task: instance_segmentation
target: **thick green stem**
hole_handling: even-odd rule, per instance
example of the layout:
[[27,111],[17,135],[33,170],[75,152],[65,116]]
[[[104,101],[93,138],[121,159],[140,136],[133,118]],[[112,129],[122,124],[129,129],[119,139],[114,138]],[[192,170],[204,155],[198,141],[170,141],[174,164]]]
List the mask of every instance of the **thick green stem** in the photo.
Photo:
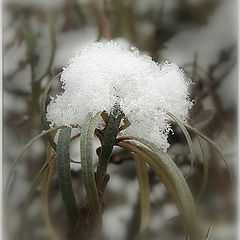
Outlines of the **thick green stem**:
[[101,149],[101,151],[99,157],[99,164],[97,172],[97,177],[98,183],[102,183],[106,174],[107,170],[107,166],[116,140],[117,135],[119,132],[119,127],[122,115],[122,114],[117,105],[115,105],[112,112],[111,112],[109,116],[105,134]]
[[58,176],[60,189],[64,206],[69,222],[72,228],[73,230],[79,218],[79,214],[77,205],[75,197],[73,190],[71,179],[70,160],[69,152],[70,140],[71,132],[71,128],[65,128],[60,131],[58,139],[57,150],[57,162]]

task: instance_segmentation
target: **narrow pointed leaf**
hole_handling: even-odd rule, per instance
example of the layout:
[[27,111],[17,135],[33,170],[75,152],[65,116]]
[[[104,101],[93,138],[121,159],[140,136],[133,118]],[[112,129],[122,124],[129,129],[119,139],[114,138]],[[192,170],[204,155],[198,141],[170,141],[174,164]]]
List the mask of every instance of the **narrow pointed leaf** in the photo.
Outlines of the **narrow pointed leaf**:
[[40,170],[35,178],[27,196],[27,201],[26,199],[25,206],[26,206],[30,203],[35,192],[37,188],[43,179],[45,175],[46,172],[50,170],[48,169],[51,168],[54,173],[54,166],[56,159],[56,155],[54,154],[53,156],[52,151],[52,149],[48,141],[47,146],[47,152],[46,150],[47,159],[46,161]]
[[205,142],[201,137],[197,136],[201,150],[202,154],[203,168],[203,178],[201,188],[199,194],[198,199],[198,201],[204,192],[206,188],[208,180],[208,150]]
[[140,191],[140,198],[141,214],[140,233],[141,233],[145,230],[148,225],[150,216],[150,192],[149,179],[147,166],[143,159],[140,159],[140,158],[137,154],[133,153],[133,157],[134,163],[136,170],[137,177]]
[[190,169],[186,177],[187,178],[189,177],[193,169],[194,161],[195,161],[195,157],[193,145],[191,138],[183,123],[177,118],[172,114],[168,112],[167,113],[172,119],[176,121],[177,125],[180,127],[187,141],[189,147],[190,153],[190,158],[191,164]]
[[29,205],[37,188],[41,182],[44,178],[47,171],[48,171],[49,167],[47,162],[46,161],[40,170],[35,178],[31,187],[28,193],[26,203],[25,201],[25,206]]
[[22,157],[28,148],[36,141],[43,136],[44,136],[49,133],[58,129],[63,128],[63,126],[59,126],[61,127],[56,127],[43,131],[43,132],[32,139],[25,145],[22,151],[19,155],[14,161],[11,168],[6,181],[5,190],[7,193],[7,190],[11,177],[15,170],[16,166],[20,161],[22,158]]
[[42,210],[43,216],[47,229],[48,229],[51,236],[51,239],[58,240],[62,240],[58,235],[54,229],[50,216],[49,209],[49,194],[50,184],[53,173],[52,169],[50,168],[49,167],[45,173],[44,172],[44,177],[42,181],[42,189],[41,193],[42,199],[41,204],[42,202]]
[[136,140],[147,146],[150,150],[144,147],[137,146],[135,143],[127,141],[117,143],[118,145],[138,154],[142,158],[150,165],[155,172],[160,178],[168,191],[172,197],[179,211],[182,216],[184,221],[184,225],[186,230],[190,235],[195,234],[195,221],[196,217],[195,212],[195,206],[192,195],[184,177],[179,169],[174,162],[167,153],[165,153],[159,150],[152,144],[142,139],[134,138]]
[[119,132],[119,127],[121,119],[122,114],[118,107],[119,106],[115,106],[112,112],[110,113],[107,124],[106,129],[105,135],[103,141],[99,158],[99,166],[98,168],[97,175],[99,183],[101,183],[104,179],[107,170],[107,166],[116,140],[117,135]]
[[82,171],[83,183],[85,187],[89,209],[94,222],[96,225],[97,230],[100,230],[102,225],[102,212],[97,189],[96,185],[94,169],[93,164],[93,146],[94,132],[97,125],[101,119],[100,112],[94,116],[88,114],[84,121],[81,131],[80,142],[80,151],[81,155]]
[[61,193],[64,206],[69,222],[73,230],[77,222],[79,217],[79,213],[75,197],[73,190],[71,179],[70,161],[69,150],[71,132],[71,128],[65,128],[60,131],[58,139],[57,148],[57,164],[58,176],[60,188]]
[[[44,130],[48,130],[49,129],[49,125],[46,118],[46,104],[48,93],[54,81],[55,81],[60,77],[61,73],[61,72],[55,76],[47,85],[42,95],[41,99],[40,108],[41,118],[42,126]],[[53,149],[56,151],[56,144],[53,139],[51,135],[52,134],[47,134],[47,136],[46,136]]]

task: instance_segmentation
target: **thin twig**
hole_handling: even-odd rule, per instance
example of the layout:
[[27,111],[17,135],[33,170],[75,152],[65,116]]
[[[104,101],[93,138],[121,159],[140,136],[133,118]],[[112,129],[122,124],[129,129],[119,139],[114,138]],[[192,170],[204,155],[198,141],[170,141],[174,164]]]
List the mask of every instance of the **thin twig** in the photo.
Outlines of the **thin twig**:
[[50,13],[46,10],[44,10],[44,12],[46,16],[49,27],[49,31],[50,39],[51,49],[49,61],[45,71],[36,81],[39,82],[45,77],[46,77],[48,73],[49,73],[52,66],[55,54],[56,46],[56,33],[55,31],[53,19]]
[[103,9],[100,7],[99,2],[98,0],[92,0],[92,4],[98,18],[98,22],[100,31],[100,35],[108,39],[111,39],[112,35],[111,33],[110,26],[109,22],[105,14]]
[[[201,66],[197,65],[196,66],[197,70],[201,71],[202,74],[204,74],[204,78],[203,76],[202,78],[200,74],[198,74],[201,78],[202,81],[206,86],[208,90],[208,92],[211,96],[213,101],[216,108],[217,113],[221,116],[222,110],[223,112],[220,100],[217,94],[214,90],[214,88],[211,82],[208,74]],[[185,67],[190,65],[188,64],[183,66],[185,66]]]

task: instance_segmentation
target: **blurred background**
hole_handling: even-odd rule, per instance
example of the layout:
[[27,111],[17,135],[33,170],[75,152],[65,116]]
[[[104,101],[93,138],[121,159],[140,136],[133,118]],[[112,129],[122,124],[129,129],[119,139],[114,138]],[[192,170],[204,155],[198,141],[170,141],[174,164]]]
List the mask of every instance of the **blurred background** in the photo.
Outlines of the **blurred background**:
[[[189,123],[204,133],[218,144],[225,155],[233,170],[237,168],[237,17],[237,1],[231,0],[46,0],[4,0],[3,5],[3,57],[4,91],[3,95],[4,131],[4,151],[3,174],[5,179],[15,157],[20,153],[27,141],[42,131],[39,110],[39,100],[46,85],[68,63],[69,59],[88,44],[103,38],[116,40],[125,47],[135,46],[158,62],[167,60],[178,64],[192,80],[191,97],[196,102],[190,114]],[[16,169],[9,191],[8,207],[5,212],[4,239],[15,240],[45,240],[52,239],[42,217],[40,187],[35,194],[28,209],[23,208],[29,190],[33,181],[45,160],[46,139],[41,139],[32,146]],[[138,185],[133,164],[127,153],[115,149],[109,168],[111,178],[104,196],[106,207],[104,217],[104,231],[106,239],[119,240],[133,240],[138,232],[140,212],[139,208]],[[236,191],[231,186],[227,169],[214,150],[209,149],[209,175],[207,187],[198,207],[200,221],[199,226],[205,233],[212,226],[211,238],[216,240],[237,239],[236,214]],[[141,239],[161,240],[174,239],[187,239],[181,229],[177,211],[160,180],[149,170],[151,189],[151,218],[149,226]],[[50,213],[54,228],[66,238],[68,230],[57,181],[51,184],[50,201]],[[174,128],[175,134],[168,136],[171,146],[168,151],[184,174],[189,168],[189,149],[179,128]],[[203,172],[203,166],[197,140],[193,136],[197,159],[194,171],[187,181],[195,197],[200,189]],[[72,177],[79,205],[85,201],[79,164],[72,164]],[[79,160],[79,142],[75,141],[71,147],[71,158]],[[56,82],[51,91],[52,96],[62,91]]]

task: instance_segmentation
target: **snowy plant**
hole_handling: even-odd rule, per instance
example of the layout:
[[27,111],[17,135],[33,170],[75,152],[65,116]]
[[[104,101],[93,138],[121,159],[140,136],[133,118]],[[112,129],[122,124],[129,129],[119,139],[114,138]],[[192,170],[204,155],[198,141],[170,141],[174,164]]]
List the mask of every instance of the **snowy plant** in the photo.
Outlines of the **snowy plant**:
[[188,111],[192,104],[188,96],[188,89],[189,81],[186,77],[181,69],[175,64],[166,62],[162,64],[158,64],[152,61],[150,57],[146,55],[142,55],[138,50],[134,48],[130,50],[122,48],[118,43],[111,42],[103,42],[93,43],[76,55],[63,70],[60,81],[61,81],[64,92],[51,101],[47,109],[47,120],[51,122],[51,126],[68,126],[75,125],[82,126],[84,119],[88,113],[94,114],[104,111],[109,114],[116,104],[131,124],[126,130],[122,131],[122,135],[129,136],[142,137],[166,151],[169,146],[167,139],[170,129],[168,112],[170,112],[183,121],[187,120]]
[[[15,161],[7,183],[23,153],[39,138],[46,135],[48,140],[46,154],[47,160],[34,181],[33,186],[29,194],[29,200],[40,182],[42,183],[43,208],[45,220],[53,237],[57,238],[49,217],[48,206],[48,195],[50,183],[55,172],[53,167],[56,166],[58,179],[64,207],[73,234],[88,239],[93,239],[101,234],[103,210],[105,205],[103,201],[104,192],[110,178],[107,169],[114,145],[129,151],[135,167],[140,191],[140,198],[141,220],[139,234],[143,232],[148,225],[150,214],[150,192],[148,172],[148,167],[152,168],[155,173],[161,180],[177,207],[186,233],[194,239],[200,239],[198,230],[196,226],[197,221],[194,201],[186,180],[191,173],[194,162],[194,151],[192,141],[188,131],[192,132],[198,138],[203,160],[203,180],[199,195],[203,193],[206,184],[208,172],[208,163],[206,142],[210,144],[219,154],[225,160],[215,143],[187,123],[188,114],[192,104],[188,92],[190,81],[176,64],[166,62],[159,64],[152,61],[150,57],[142,54],[135,48],[128,49],[112,41],[92,43],[70,60],[66,68],[48,83],[42,95],[41,104],[41,120],[44,131],[29,142]],[[168,154],[167,149],[169,148],[168,135],[173,134],[172,125],[177,125],[182,131],[189,146],[190,154],[190,170],[187,176],[183,176],[180,170]],[[70,170],[70,163],[74,161],[70,158],[69,151],[70,143],[80,137],[81,169],[82,178],[86,193],[86,205],[78,207],[72,185]],[[52,83],[60,77],[63,92],[55,97],[51,97],[50,104],[46,106],[48,94]],[[93,149],[93,142],[95,136],[101,141],[101,147]],[[98,160],[96,170],[93,162],[93,150],[97,150]],[[73,128],[78,130],[79,134],[72,136]],[[53,141],[58,130],[57,142]]]

